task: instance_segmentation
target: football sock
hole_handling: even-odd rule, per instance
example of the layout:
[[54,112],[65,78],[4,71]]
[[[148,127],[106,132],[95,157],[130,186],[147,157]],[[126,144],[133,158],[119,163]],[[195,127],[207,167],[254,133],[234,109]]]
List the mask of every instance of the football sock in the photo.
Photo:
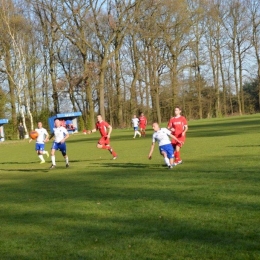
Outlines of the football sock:
[[168,158],[166,157],[164,157],[164,160],[167,166],[168,165],[169,167],[170,163],[170,162]]
[[41,154],[37,156],[39,157],[41,161],[44,161],[43,155],[42,156]]
[[69,159],[67,155],[65,158],[66,164],[70,163],[69,162]]
[[55,156],[51,156],[52,165],[56,165],[55,158]]
[[180,159],[180,152],[179,151],[177,152],[176,150],[175,155],[175,161],[179,161]]
[[115,150],[114,152],[112,148],[110,148],[109,151],[113,156],[114,157],[118,156],[117,155],[115,152]]

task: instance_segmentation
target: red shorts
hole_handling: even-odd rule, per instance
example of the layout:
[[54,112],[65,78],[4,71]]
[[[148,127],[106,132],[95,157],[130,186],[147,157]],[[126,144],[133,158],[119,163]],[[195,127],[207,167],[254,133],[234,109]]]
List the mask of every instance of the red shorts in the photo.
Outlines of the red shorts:
[[110,139],[106,137],[103,136],[99,139],[98,143],[101,145],[109,145],[110,143]]
[[183,142],[181,143],[177,142],[176,140],[172,139],[171,142],[174,148],[176,146],[182,147],[185,141],[186,137],[184,136],[181,137],[179,137],[178,140]]
[[146,130],[144,129],[146,129],[146,125],[140,125],[142,124],[139,125],[140,129]]

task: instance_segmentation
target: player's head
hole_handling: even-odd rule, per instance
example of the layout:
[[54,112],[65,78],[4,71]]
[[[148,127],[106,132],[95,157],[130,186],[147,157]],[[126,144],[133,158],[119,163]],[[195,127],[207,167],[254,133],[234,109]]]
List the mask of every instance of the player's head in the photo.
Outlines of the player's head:
[[152,125],[153,130],[156,132],[160,129],[159,124],[156,122],[155,121]]
[[42,122],[38,122],[38,124],[37,124],[39,129],[42,128]]
[[100,122],[103,120],[101,115],[99,115],[101,114],[97,115],[97,121]]
[[176,106],[175,109],[175,115],[177,116],[181,114],[181,108],[178,106]]
[[140,115],[140,116],[144,116],[144,115],[143,111]]
[[54,122],[55,127],[60,127],[61,123],[59,119],[57,117]]

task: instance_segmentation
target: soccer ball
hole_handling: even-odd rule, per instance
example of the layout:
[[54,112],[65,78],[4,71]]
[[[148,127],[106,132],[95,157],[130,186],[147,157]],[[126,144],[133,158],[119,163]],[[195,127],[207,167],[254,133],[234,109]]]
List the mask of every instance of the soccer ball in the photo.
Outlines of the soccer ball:
[[37,131],[31,131],[30,134],[31,139],[35,140],[38,136],[38,135]]

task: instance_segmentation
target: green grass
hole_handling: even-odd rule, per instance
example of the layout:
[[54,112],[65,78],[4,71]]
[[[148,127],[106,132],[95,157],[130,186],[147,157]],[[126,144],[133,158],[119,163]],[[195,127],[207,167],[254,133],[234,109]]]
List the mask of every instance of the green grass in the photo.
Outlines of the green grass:
[[[186,143],[182,150],[183,163],[172,170],[166,169],[157,149],[151,162],[147,158],[151,143],[151,127],[146,138],[132,139],[133,133],[132,129],[124,130],[114,130],[112,136],[112,145],[119,155],[118,160],[112,161],[109,152],[95,148],[99,136],[97,133],[89,136],[78,134],[70,137],[67,144],[71,167],[67,169],[60,153],[56,153],[57,165],[56,170],[47,170],[51,163],[40,165],[34,149],[34,144],[26,141],[7,141],[0,144],[0,259],[113,259],[117,260],[138,259],[248,259],[260,259],[260,130],[259,115],[189,122],[189,130]],[[46,147],[50,151],[51,141]]]

